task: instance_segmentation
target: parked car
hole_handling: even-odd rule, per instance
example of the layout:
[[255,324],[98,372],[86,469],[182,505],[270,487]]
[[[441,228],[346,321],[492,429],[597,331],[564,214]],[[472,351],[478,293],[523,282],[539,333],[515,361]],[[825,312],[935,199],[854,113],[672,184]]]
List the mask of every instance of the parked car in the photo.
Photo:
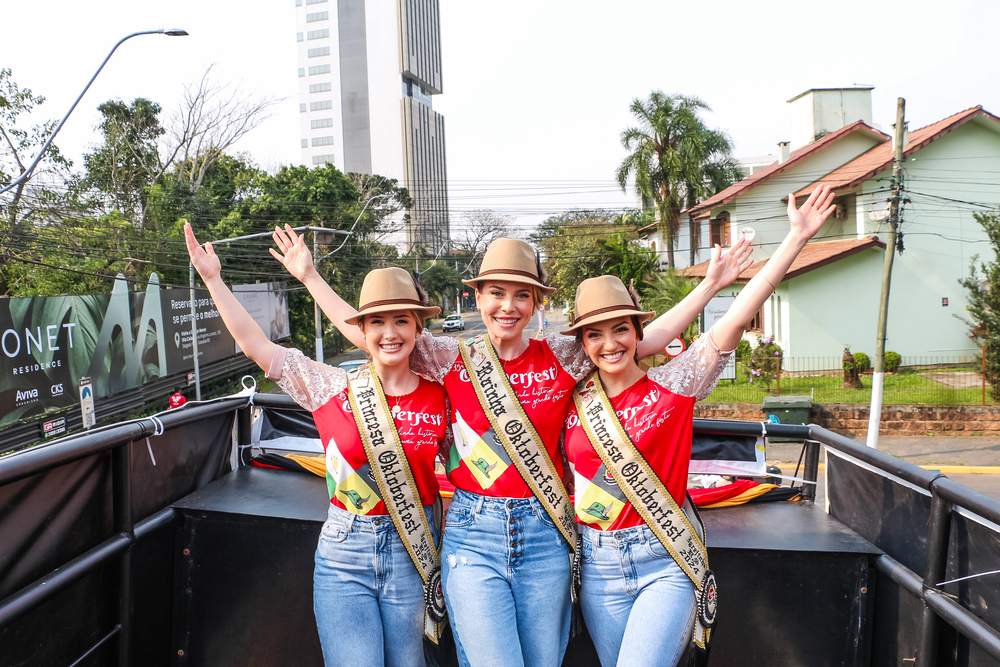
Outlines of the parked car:
[[349,372],[362,365],[367,363],[369,361],[366,359],[355,359],[342,362],[337,366]]
[[463,317],[459,315],[449,315],[444,320],[442,326],[442,331],[445,332],[459,330],[465,330],[465,322]]

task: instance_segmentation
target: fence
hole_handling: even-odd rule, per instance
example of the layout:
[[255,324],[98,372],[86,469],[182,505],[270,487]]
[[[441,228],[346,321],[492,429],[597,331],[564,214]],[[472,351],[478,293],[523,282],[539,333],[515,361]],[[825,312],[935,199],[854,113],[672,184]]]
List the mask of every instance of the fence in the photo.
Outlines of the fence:
[[[859,374],[860,387],[846,385],[842,357],[785,357],[776,359],[780,372],[772,365],[769,371],[755,373],[749,357],[736,361],[736,378],[720,380],[715,390],[705,401],[712,402],[733,402],[760,403],[766,395],[811,395],[815,404],[867,404],[871,402],[872,372],[869,368]],[[885,374],[883,404],[995,405],[1000,403],[991,390],[994,383],[984,369],[990,367],[981,356],[966,355],[949,357],[903,357],[897,370]]]

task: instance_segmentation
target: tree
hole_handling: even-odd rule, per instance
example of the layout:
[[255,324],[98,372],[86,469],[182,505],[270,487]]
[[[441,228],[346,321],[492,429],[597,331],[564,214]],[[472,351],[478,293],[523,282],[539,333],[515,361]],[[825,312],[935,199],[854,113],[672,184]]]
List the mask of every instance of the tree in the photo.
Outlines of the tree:
[[[514,226],[514,217],[500,214],[488,209],[481,209],[466,213],[463,217],[463,221],[458,227],[457,233],[453,234],[452,247],[455,251],[472,259],[480,260],[490,243],[499,238],[519,238]],[[480,261],[474,261],[470,269],[474,274]]]
[[[697,286],[697,281],[686,277],[674,270],[670,269],[656,273],[647,285],[642,297],[642,305],[644,309],[653,311],[658,316],[662,315],[684,299]],[[683,334],[684,338],[691,339],[698,333],[699,327],[697,320],[689,325]]]
[[[30,179],[26,179],[0,197],[0,247],[4,252],[0,253],[0,295],[9,295],[13,278],[10,274],[11,260],[31,250],[25,233],[31,229],[30,219],[48,220],[64,211],[73,202],[65,193],[65,186],[72,163],[60,153],[54,144],[49,146]],[[55,119],[29,127],[22,127],[22,119],[31,115],[46,99],[41,95],[36,96],[29,88],[20,88],[12,77],[12,69],[0,67],[0,187],[6,186],[25,173],[57,125]]]
[[83,187],[97,190],[101,195],[93,201],[102,200],[106,213],[116,209],[145,229],[150,189],[161,172],[161,162],[157,143],[165,131],[159,122],[160,105],[143,98],[136,98],[130,105],[118,100],[107,101],[97,108],[104,118],[97,128],[103,136],[103,144],[84,156],[86,175],[82,182]]
[[465,288],[458,273],[455,269],[443,262],[438,262],[426,270],[418,277],[421,284],[437,305],[443,306],[445,297],[454,298],[457,289]]
[[[687,166],[683,184],[685,195],[685,208],[690,209],[702,201],[720,192],[743,177],[740,165],[732,156],[733,146],[728,136],[722,131],[709,129],[703,126],[699,130],[701,140],[692,142],[689,147],[693,153],[684,161]],[[696,262],[697,249],[701,246],[701,222],[689,215],[689,265],[693,266]],[[700,124],[701,119],[695,116]]]
[[[735,163],[730,157],[732,146],[723,132],[708,130],[699,116],[700,111],[710,111],[709,105],[697,98],[678,95],[666,95],[661,91],[653,91],[647,100],[634,99],[630,107],[631,112],[638,122],[638,126],[628,128],[621,133],[622,144],[630,153],[617,168],[616,177],[622,190],[626,192],[629,179],[635,178],[635,191],[646,200],[653,201],[657,209],[660,229],[667,247],[668,267],[675,268],[674,248],[679,230],[681,209],[685,204],[689,206],[737,174]],[[692,220],[692,248],[696,247],[698,233]]]
[[993,261],[980,262],[978,255],[973,256],[970,263],[969,276],[959,282],[966,289],[968,296],[968,304],[965,309],[969,314],[969,319],[963,319],[970,327],[970,336],[985,356],[985,367],[991,393],[994,398],[1000,400],[1000,262],[1000,210],[983,213],[973,213],[975,220],[982,226],[988,237],[994,254]]

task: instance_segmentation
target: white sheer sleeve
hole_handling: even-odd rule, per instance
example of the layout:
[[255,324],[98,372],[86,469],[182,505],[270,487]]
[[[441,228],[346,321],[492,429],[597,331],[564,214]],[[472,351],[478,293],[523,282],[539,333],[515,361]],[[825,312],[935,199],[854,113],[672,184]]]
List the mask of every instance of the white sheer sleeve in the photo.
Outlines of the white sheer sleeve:
[[553,333],[546,337],[545,341],[564,370],[578,382],[590,374],[595,367],[580,343],[574,337]]
[[650,369],[647,374],[649,379],[675,394],[683,396],[692,396],[701,401],[712,393],[723,370],[733,350],[721,351],[715,343],[711,331],[697,339],[690,348],[666,365]]
[[307,411],[314,412],[347,388],[347,374],[344,369],[327,365],[310,359],[297,349],[289,349],[279,346],[275,350],[270,367],[266,375],[270,379],[275,380],[280,388]]
[[417,337],[414,349],[410,356],[410,367],[411,371],[432,382],[442,383],[444,378],[448,373],[459,355],[459,339],[442,336],[433,336],[426,328],[423,333]]

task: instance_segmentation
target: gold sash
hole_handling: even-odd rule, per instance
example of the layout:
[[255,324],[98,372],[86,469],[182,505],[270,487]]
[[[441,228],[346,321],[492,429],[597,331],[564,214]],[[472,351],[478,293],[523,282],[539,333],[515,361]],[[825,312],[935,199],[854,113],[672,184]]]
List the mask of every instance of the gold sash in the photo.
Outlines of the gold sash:
[[[650,529],[679,566],[695,585],[698,602],[698,610],[693,641],[702,649],[708,643],[717,605],[717,590],[714,575],[710,569],[704,539],[704,528],[693,505],[686,500],[685,509],[681,508],[630,439],[605,392],[597,371],[578,384],[574,394],[574,400],[581,424],[594,448],[619,487]],[[689,517],[685,510],[688,505],[693,519]]]
[[460,352],[480,404],[492,427],[495,435],[520,474],[574,552],[576,548],[577,528],[568,495],[536,430],[526,414],[513,389],[491,342],[484,333],[460,344]]
[[368,364],[348,373],[348,395],[351,408],[365,452],[381,496],[392,521],[413,563],[425,584],[425,635],[437,644],[443,630],[446,614],[442,591],[439,554],[433,542],[431,529],[420,500],[419,493],[394,421],[391,416],[379,378]]

